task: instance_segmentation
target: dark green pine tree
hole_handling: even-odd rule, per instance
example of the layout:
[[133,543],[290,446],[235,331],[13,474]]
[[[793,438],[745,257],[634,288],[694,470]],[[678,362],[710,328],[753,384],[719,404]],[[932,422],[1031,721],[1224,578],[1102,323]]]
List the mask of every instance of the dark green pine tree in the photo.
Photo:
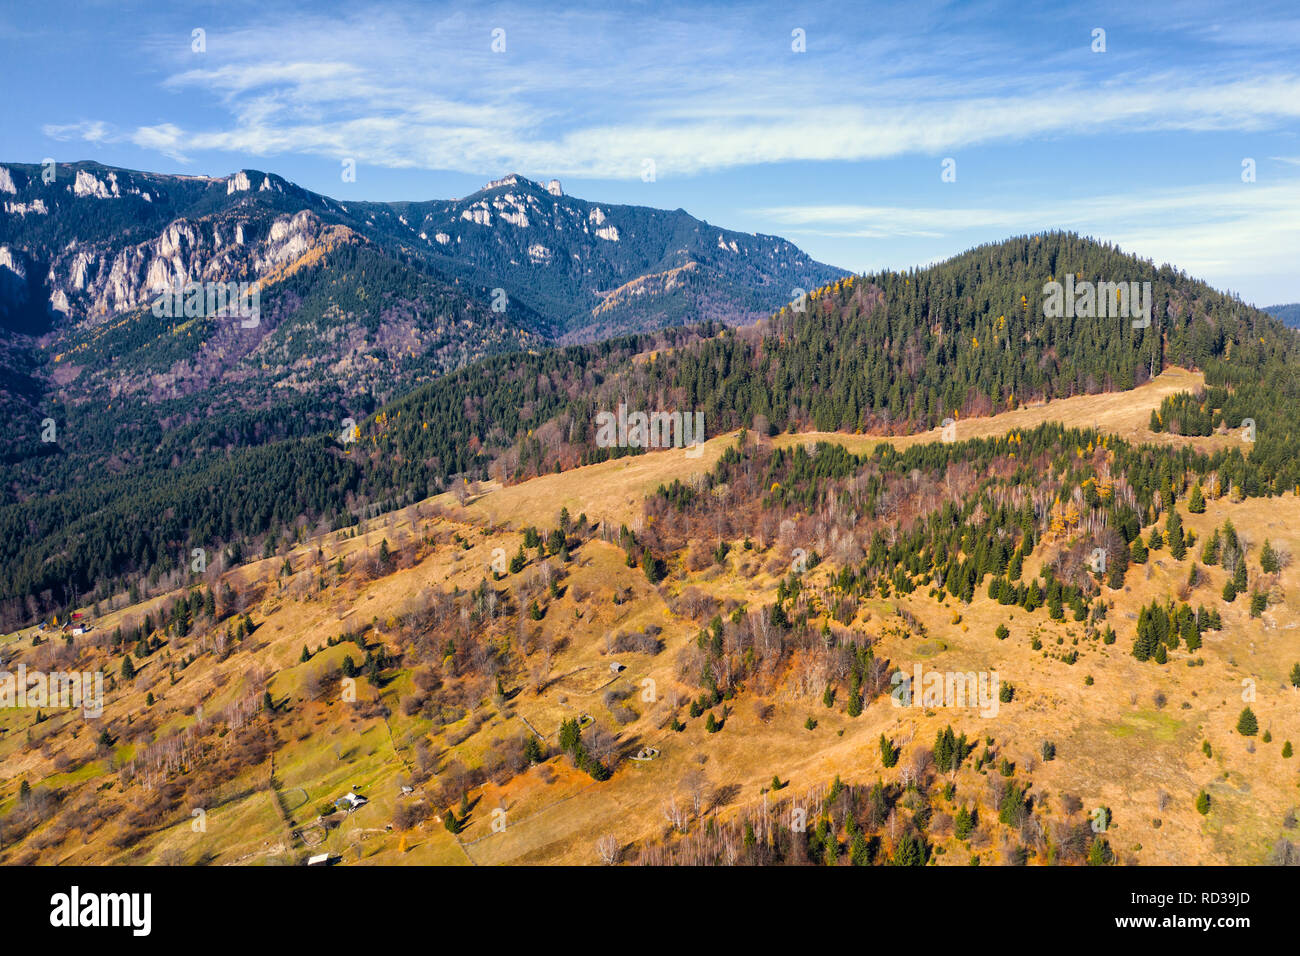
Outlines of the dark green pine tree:
[[1244,554],[1239,553],[1235,568],[1233,574],[1232,582],[1237,593],[1244,593],[1247,588],[1247,572]]
[[956,838],[963,841],[969,838],[974,826],[974,819],[970,810],[964,804],[958,811],[954,820],[954,834]]
[[849,856],[850,864],[854,866],[871,866],[872,858],[871,846],[864,833],[859,829],[853,837],[850,847]]
[[860,716],[863,711],[863,702],[861,693],[855,690],[851,692],[847,708],[847,716],[854,717]]
[[895,848],[891,864],[897,866],[922,866],[925,862],[925,856],[924,845],[918,836],[909,833],[904,835]]
[[1240,715],[1236,727],[1238,733],[1244,736],[1255,736],[1258,732],[1258,724],[1257,719],[1250,707],[1245,707]]
[[1280,570],[1280,559],[1278,554],[1267,538],[1263,544],[1260,556],[1261,569],[1266,573],[1278,573]]
[[891,768],[896,765],[899,757],[899,750],[893,746],[891,741],[887,739],[885,735],[881,734],[879,740],[879,746],[881,754],[882,763],[885,768]]
[[1109,865],[1113,859],[1113,853],[1108,842],[1098,834],[1093,840],[1089,848],[1088,861],[1088,866],[1100,866]]
[[1007,577],[1009,581],[1016,581],[1021,577],[1023,565],[1023,551],[1018,547],[1013,554],[1010,562],[1008,566]]
[[1216,528],[1209,538],[1205,542],[1202,549],[1201,556],[1202,563],[1208,566],[1213,566],[1217,564],[1220,556],[1221,542],[1220,531]]
[[1181,519],[1176,509],[1170,511],[1166,524],[1166,536],[1172,556],[1177,560],[1182,560],[1186,555],[1186,547]]

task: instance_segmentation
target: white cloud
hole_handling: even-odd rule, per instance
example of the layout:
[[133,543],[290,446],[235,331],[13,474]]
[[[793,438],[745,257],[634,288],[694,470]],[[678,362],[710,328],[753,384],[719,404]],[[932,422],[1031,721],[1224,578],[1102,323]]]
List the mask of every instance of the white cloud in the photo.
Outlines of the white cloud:
[[[636,180],[650,157],[661,179],[784,163],[863,162],[915,156],[924,163],[985,148],[1013,158],[1029,145],[1037,158],[1063,148],[1111,143],[1147,158],[1172,144],[1205,143],[1207,155],[1236,139],[1231,155],[1271,156],[1257,184],[1232,186],[1113,196],[1114,171],[1074,175],[1071,192],[1107,192],[1098,198],[1052,202],[1042,181],[1010,193],[1010,172],[985,181],[978,204],[956,209],[853,205],[767,208],[767,221],[802,235],[869,242],[904,237],[935,248],[1046,228],[1070,228],[1115,240],[1139,252],[1207,275],[1293,272],[1297,203],[1291,186],[1264,183],[1297,162],[1293,137],[1300,114],[1300,69],[1289,55],[1300,18],[1282,6],[1228,22],[1198,0],[1159,15],[1129,3],[1111,3],[1093,11],[1110,38],[1105,56],[1089,52],[1091,22],[1066,22],[1053,7],[1012,9],[994,0],[965,5],[885,2],[861,20],[825,6],[666,6],[549,10],[507,4],[471,14],[437,5],[330,7],[305,15],[268,1],[267,14],[245,28],[209,30],[207,53],[196,55],[163,30],[132,53],[161,69],[156,82],[168,95],[148,104],[147,121],[82,121],[44,127],[52,138],[133,144],[182,161],[203,154],[234,157],[236,163],[293,155],[354,159],[362,166]],[[795,25],[807,30],[808,53],[791,53],[789,32]],[[507,53],[491,52],[492,29],[506,29]]]
[[188,162],[187,158],[181,150],[181,145],[186,136],[178,127],[170,123],[159,124],[159,125],[138,127],[130,136],[131,142],[142,148],[154,150],[182,162]]
[[42,127],[42,132],[53,139],[61,141],[81,140],[92,143],[101,143],[110,139],[109,125],[102,121],[83,121],[64,125],[48,124]]
[[818,236],[851,239],[927,238],[948,249],[940,256],[952,255],[982,241],[1052,229],[1066,229],[1114,242],[1126,251],[1160,263],[1172,263],[1197,278],[1240,289],[1263,277],[1271,280],[1295,274],[1295,250],[1300,247],[1300,180],[1269,185],[1236,183],[1230,185],[1102,195],[1059,202],[1034,201],[968,208],[843,205],[769,206],[751,211],[775,229],[784,229],[791,237]]
[[[253,28],[210,34],[207,53],[198,58],[159,42],[157,56],[173,67],[161,83],[168,91],[215,101],[229,116],[228,122],[186,122],[180,115],[130,135],[170,156],[213,150],[268,155],[287,152],[354,158],[365,164],[478,172],[505,170],[603,178],[636,178],[644,158],[653,158],[661,175],[681,175],[785,161],[862,161],[1059,136],[1183,130],[1258,131],[1300,118],[1300,77],[1284,69],[1152,69],[1118,57],[1108,70],[1085,72],[1056,58],[1044,63],[969,26],[939,39],[880,31],[851,34],[834,23],[772,7],[756,21],[715,10],[667,10],[650,21],[640,12],[546,11],[507,7],[485,16],[453,15],[431,20],[425,11],[359,10],[349,16],[268,17]],[[810,53],[791,54],[787,21],[807,21]],[[491,29],[499,25],[507,31],[507,53],[490,52]],[[929,10],[925,21],[951,20],[952,11]],[[311,58],[285,58],[286,51],[311,51]]]

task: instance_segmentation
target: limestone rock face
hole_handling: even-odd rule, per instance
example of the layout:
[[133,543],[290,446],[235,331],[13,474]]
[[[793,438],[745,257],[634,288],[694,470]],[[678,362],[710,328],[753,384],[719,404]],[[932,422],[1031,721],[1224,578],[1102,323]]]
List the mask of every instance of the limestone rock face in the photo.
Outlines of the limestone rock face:
[[103,199],[118,197],[120,194],[115,174],[109,173],[107,184],[96,176],[85,170],[78,170],[72,188],[74,195],[80,197],[91,197]]
[[307,253],[322,229],[321,219],[310,210],[275,218],[260,240],[246,241],[251,223],[236,222],[233,231],[234,243],[224,243],[220,227],[180,219],[168,224],[157,237],[114,250],[110,248],[72,248],[54,258],[49,269],[50,307],[64,313],[81,310],[94,317],[148,305],[161,289],[178,283],[257,278]]
[[13,273],[22,279],[26,280],[26,268],[20,253],[16,253],[8,246],[0,245],[0,269],[5,269]]
[[6,245],[0,245],[0,300],[13,306],[23,307],[29,300],[27,273],[27,266],[21,253]]
[[[753,321],[780,307],[790,288],[815,288],[839,275],[779,237],[745,235],[700,222],[685,211],[588,201],[565,194],[559,179],[532,180],[511,172],[463,198],[404,202],[342,202],[301,188],[272,173],[245,168],[220,177],[163,175],[82,162],[47,168],[35,164],[5,163],[0,169],[0,245],[8,248],[4,269],[13,297],[21,284],[26,293],[24,313],[33,323],[40,304],[57,324],[101,323],[118,313],[151,305],[160,289],[190,282],[247,282],[268,278],[330,240],[337,229],[382,254],[421,260],[454,286],[506,289],[512,303],[523,302],[527,331],[571,342],[654,327],[704,313],[731,322]],[[8,307],[0,298],[0,321]]]

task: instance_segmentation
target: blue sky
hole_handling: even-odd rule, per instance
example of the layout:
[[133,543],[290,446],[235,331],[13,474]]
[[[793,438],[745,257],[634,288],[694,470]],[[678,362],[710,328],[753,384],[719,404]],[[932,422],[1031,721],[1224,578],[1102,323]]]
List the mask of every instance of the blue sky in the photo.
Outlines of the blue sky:
[[[1054,9],[1055,3],[741,4],[681,3],[513,4],[318,2],[126,3],[7,5],[0,13],[0,72],[6,103],[0,161],[80,160],[168,172],[221,175],[246,167],[268,170],[338,199],[429,199],[464,195],[506,172],[561,179],[567,192],[590,199],[684,209],[722,227],[787,236],[819,259],[856,271],[929,263],[983,242],[1047,228],[1070,228],[1177,267],[1261,305],[1300,300],[1300,5],[1119,2]],[[356,161],[355,183],[340,177],[345,158]],[[1244,160],[1254,160],[1255,182],[1242,182]],[[955,182],[941,178],[945,159],[954,160]],[[1104,30],[1105,52],[1093,51],[1097,29]],[[204,50],[193,50],[195,29],[204,30]],[[491,49],[497,31],[504,31],[504,51]]]

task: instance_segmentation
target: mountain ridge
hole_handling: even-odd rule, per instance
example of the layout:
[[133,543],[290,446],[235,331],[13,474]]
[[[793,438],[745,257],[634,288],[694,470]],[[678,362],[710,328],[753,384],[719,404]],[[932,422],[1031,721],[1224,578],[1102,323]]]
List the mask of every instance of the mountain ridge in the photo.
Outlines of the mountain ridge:
[[[279,217],[307,212],[328,225],[345,225],[391,254],[406,255],[445,282],[468,282],[488,290],[499,287],[545,320],[543,331],[555,337],[594,338],[603,330],[586,331],[583,323],[604,301],[598,292],[696,260],[710,279],[654,306],[643,302],[620,317],[620,331],[635,331],[707,317],[737,324],[769,311],[795,294],[846,273],[812,260],[784,239],[721,229],[678,210],[588,201],[564,194],[555,179],[548,186],[511,173],[462,198],[386,202],[341,200],[305,189],[273,173],[248,168],[220,177],[192,177],[125,169],[84,161],[53,166],[54,183],[43,182],[44,166],[1,163],[0,193],[7,215],[0,223],[0,246],[8,250],[5,265],[22,256],[29,279],[44,273],[45,279],[28,285],[26,300],[33,308],[43,297],[58,314],[111,313],[140,306],[163,275],[156,263],[119,262],[124,247],[164,236],[177,222],[213,228],[212,245],[224,248],[263,239]],[[263,263],[242,263],[235,257],[217,265],[171,263],[170,273],[183,280],[202,279],[222,265],[245,280],[259,277]],[[122,200],[124,214],[107,215],[85,203]],[[83,295],[96,273],[106,273],[102,289]],[[165,259],[175,252],[178,236],[157,251]],[[0,304],[0,317],[14,310],[13,295]],[[707,300],[707,315],[692,315]]]
[[[808,430],[904,434],[1049,398],[1132,388],[1172,364],[1205,372],[1205,390],[1167,399],[1153,417],[1152,431],[1205,436],[1256,421],[1259,439],[1248,447],[1217,447],[1211,464],[1246,496],[1277,494],[1300,485],[1300,427],[1290,406],[1258,384],[1282,376],[1282,389],[1295,388],[1296,336],[1270,317],[1184,274],[1071,234],[1049,233],[979,247],[936,267],[839,279],[754,325],[734,328],[713,322],[564,347],[511,347],[439,374],[415,389],[374,398],[391,380],[396,340],[378,326],[354,394],[302,391],[311,376],[277,389],[298,398],[283,408],[265,407],[262,383],[218,410],[184,396],[109,404],[86,397],[49,409],[61,430],[58,445],[40,444],[32,430],[15,432],[19,456],[7,471],[7,507],[0,507],[0,565],[12,583],[7,602],[47,591],[55,605],[121,576],[170,569],[196,536],[249,550],[294,526],[346,527],[374,503],[416,500],[469,481],[494,477],[507,483],[640,451],[601,447],[592,434],[598,412],[616,407],[702,411],[709,436],[743,427],[765,433]],[[1129,320],[1045,317],[1038,299],[1047,278],[1066,266],[1082,274],[1152,282],[1152,326],[1136,329]],[[373,270],[365,246],[346,246],[340,274],[357,277]],[[282,294],[320,299],[320,289],[298,273]],[[301,330],[286,341],[272,316],[282,365]],[[338,438],[345,417],[356,421],[356,441]],[[143,514],[168,514],[169,521],[143,523]],[[327,309],[314,309],[319,322],[333,322]],[[420,299],[418,284],[402,297]]]

